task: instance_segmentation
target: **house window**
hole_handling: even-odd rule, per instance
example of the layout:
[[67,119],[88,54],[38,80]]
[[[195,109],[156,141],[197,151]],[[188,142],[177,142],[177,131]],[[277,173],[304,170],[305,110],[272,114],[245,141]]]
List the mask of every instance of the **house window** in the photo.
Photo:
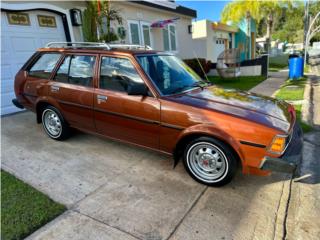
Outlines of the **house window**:
[[7,17],[9,24],[14,25],[26,25],[24,26],[30,25],[30,19],[28,14],[26,13],[12,12],[8,12],[7,15]]
[[140,21],[134,21],[130,20],[129,23],[129,39],[131,44],[145,45],[152,46],[151,34],[150,29],[150,24],[146,22]]
[[140,44],[140,39],[139,28],[139,24],[137,23],[133,23],[133,22],[129,24],[130,30],[130,36],[131,44]]
[[37,15],[38,21],[40,27],[48,27],[55,28],[57,27],[56,22],[56,20],[54,16],[47,16],[41,15]]
[[151,46],[151,41],[150,30],[150,26],[146,24],[142,24],[142,31],[143,39],[144,43],[142,44],[146,45]]
[[176,37],[176,29],[175,25],[170,25],[163,28],[163,40],[164,50],[167,51],[175,51],[177,50]]

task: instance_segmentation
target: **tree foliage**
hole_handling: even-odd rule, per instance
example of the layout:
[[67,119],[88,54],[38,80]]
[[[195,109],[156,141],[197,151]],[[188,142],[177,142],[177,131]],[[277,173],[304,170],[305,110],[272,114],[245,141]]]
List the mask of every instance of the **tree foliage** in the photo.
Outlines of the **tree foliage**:
[[[82,25],[83,30],[84,40],[93,42],[97,41],[101,41],[110,42],[118,40],[117,34],[111,31],[111,22],[115,20],[118,24],[122,25],[123,20],[120,13],[120,10],[113,7],[109,0],[104,0],[100,1],[87,1],[87,8],[83,14],[83,27]],[[98,10],[100,7],[100,11]],[[99,30],[99,35],[98,33]]]
[[246,16],[247,12],[250,12],[251,17],[257,21],[258,23],[272,15],[276,17],[281,15],[282,8],[287,8],[292,6],[292,1],[288,0],[284,1],[273,0],[265,1],[239,0],[237,1],[234,1],[227,4],[223,10],[221,17],[222,22],[231,21],[237,23]]
[[288,41],[286,42],[293,43],[302,43],[304,39],[304,6],[302,2],[298,5],[294,7],[286,9],[283,9],[283,21],[279,23],[275,26],[275,31],[271,38],[274,40],[279,40],[283,42]]
[[[109,0],[105,0],[101,1],[101,13],[98,20],[100,25],[100,30],[102,38],[107,42],[110,42],[118,40],[118,37],[116,33],[112,32],[111,31],[111,21],[115,21],[119,24],[122,25],[123,20],[120,14],[120,10],[113,7],[110,2]],[[106,21],[106,32],[104,32],[102,25],[104,24],[103,19],[107,20]]]
[[[320,12],[320,1],[316,0],[312,0],[314,1],[310,1],[309,9],[309,13],[311,17],[310,18],[311,22],[314,17],[315,17],[318,12]],[[320,41],[320,32],[319,32],[315,34],[314,34],[310,40],[310,42],[319,41]],[[319,26],[320,26],[320,18],[318,18],[314,25],[313,29],[314,29]]]
[[[227,4],[222,13],[221,18],[223,22],[231,21],[236,23],[245,17],[249,11],[251,17],[257,22],[257,32],[259,37],[265,36],[269,39],[275,31],[276,35],[282,39],[290,37],[290,40],[297,40],[298,36],[297,30],[298,26],[301,30],[303,27],[303,3],[301,2],[288,0],[282,1],[275,0],[263,1],[237,0],[239,1],[234,1]],[[293,33],[294,26],[296,25],[295,34],[291,34]],[[288,23],[288,19],[293,20]],[[282,31],[280,30],[285,29]]]
[[86,9],[83,13],[83,24],[82,26],[84,41],[90,42],[94,42],[98,41],[97,32],[97,24],[98,12],[96,3],[92,1],[89,1]]

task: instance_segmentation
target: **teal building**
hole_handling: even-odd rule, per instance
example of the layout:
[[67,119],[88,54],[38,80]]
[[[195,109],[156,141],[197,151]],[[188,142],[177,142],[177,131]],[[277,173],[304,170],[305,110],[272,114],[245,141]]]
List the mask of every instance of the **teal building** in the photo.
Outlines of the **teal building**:
[[256,54],[256,24],[255,20],[250,17],[246,17],[238,23],[238,30],[235,34],[235,48],[238,48],[240,51],[240,59],[241,61],[245,60],[254,59]]

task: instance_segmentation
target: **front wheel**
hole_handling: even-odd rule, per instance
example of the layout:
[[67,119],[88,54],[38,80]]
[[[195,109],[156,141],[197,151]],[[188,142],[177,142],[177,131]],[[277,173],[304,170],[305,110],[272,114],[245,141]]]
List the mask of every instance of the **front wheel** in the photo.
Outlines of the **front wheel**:
[[70,130],[68,125],[63,118],[61,114],[57,109],[52,106],[47,106],[43,109],[42,114],[42,124],[45,131],[50,138],[57,140],[63,140],[69,137],[69,134]]
[[200,137],[190,142],[186,147],[184,151],[183,161],[186,169],[189,174],[196,180],[201,183],[211,186],[221,186],[229,183],[232,179],[236,171],[237,165],[237,159],[234,154],[232,150],[229,146],[218,140],[212,138],[206,137]]

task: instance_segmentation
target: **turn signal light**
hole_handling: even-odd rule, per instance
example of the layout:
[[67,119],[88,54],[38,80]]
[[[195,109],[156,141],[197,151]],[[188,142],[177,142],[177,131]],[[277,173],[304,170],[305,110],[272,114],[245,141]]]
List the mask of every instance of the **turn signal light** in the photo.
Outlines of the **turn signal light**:
[[273,141],[269,149],[270,152],[281,154],[285,149],[286,145],[286,140],[287,136],[277,135],[273,140]]

